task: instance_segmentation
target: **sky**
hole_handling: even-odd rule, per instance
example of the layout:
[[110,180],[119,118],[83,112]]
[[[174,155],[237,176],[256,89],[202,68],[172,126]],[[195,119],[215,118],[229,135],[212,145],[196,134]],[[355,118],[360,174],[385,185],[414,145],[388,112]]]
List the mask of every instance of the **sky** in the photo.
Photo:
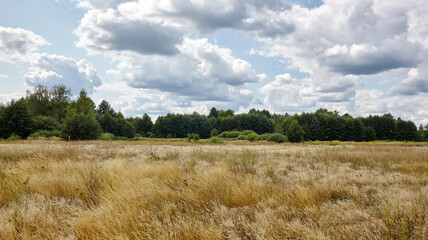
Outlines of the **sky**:
[[75,96],[84,88],[96,104],[105,99],[117,110],[128,116],[140,116],[146,113],[154,117],[170,113],[191,113],[195,111],[206,115],[213,106],[219,109],[232,109],[239,113],[252,109],[266,109],[278,113],[291,113],[312,112],[321,107],[357,116],[380,115],[387,113],[422,124],[428,124],[428,3],[424,0],[288,0],[69,0],[1,0],[0,5],[0,102],[6,103],[12,99],[24,96],[26,91],[39,84],[50,87],[60,84],[70,87]]

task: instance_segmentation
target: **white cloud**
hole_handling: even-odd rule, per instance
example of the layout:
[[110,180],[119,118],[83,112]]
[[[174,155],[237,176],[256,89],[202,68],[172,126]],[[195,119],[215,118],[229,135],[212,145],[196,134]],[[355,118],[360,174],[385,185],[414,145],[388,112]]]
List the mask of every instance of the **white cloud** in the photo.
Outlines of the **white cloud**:
[[9,93],[7,94],[0,94],[0,103],[5,104],[6,104],[12,100],[14,99],[18,99],[24,96],[24,94],[22,93]]
[[79,47],[87,49],[92,54],[108,51],[134,51],[143,54],[149,54],[172,55],[178,53],[176,46],[182,41],[182,33],[176,29],[159,22],[141,21],[133,20],[117,11],[112,9],[106,10],[91,10],[86,13],[75,33],[80,38],[76,45]]
[[427,93],[428,91],[428,60],[423,63],[417,68],[414,68],[410,69],[405,79],[391,89],[390,93],[394,95],[416,95],[423,92]]
[[41,46],[49,44],[45,39],[38,35],[30,31],[25,30],[20,28],[8,28],[0,26],[0,61],[8,62],[12,63],[28,61],[32,54]]
[[77,94],[83,87],[89,94],[93,93],[94,89],[102,84],[101,79],[99,78],[95,69],[89,62],[83,59],[79,61],[69,58],[63,56],[51,55],[45,53],[40,55],[31,62],[32,67],[32,71],[25,75],[25,81],[29,86],[34,86],[41,84],[50,88],[55,85],[62,84],[71,88],[73,94]]
[[136,88],[154,89],[175,94],[179,96],[184,96],[191,100],[202,101],[230,101],[240,96],[239,90],[246,84],[262,81],[266,79],[266,75],[262,74],[257,75],[249,63],[241,59],[233,57],[230,49],[225,48],[221,48],[216,45],[209,43],[207,39],[194,39],[184,38],[182,45],[178,46],[179,54],[172,56],[147,56],[136,54],[125,54],[114,57],[119,60],[118,69],[122,75],[124,80],[129,82],[130,85]]

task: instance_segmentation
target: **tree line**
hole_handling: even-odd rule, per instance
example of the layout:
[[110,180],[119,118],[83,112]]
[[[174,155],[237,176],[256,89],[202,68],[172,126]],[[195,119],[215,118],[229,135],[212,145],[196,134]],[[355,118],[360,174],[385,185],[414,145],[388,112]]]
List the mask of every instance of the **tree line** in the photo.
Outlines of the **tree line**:
[[343,141],[372,141],[376,140],[421,141],[428,141],[428,125],[418,127],[411,121],[406,121],[388,114],[354,118],[348,114],[341,115],[336,111],[329,111],[322,108],[313,113],[290,114],[277,114],[264,110],[251,109],[248,113],[235,114],[233,110],[217,110],[214,106],[206,116],[195,112],[191,114],[177,114],[171,113],[160,117],[153,123],[149,115],[145,114],[141,117],[133,117],[125,118],[122,113],[114,110],[105,99],[97,106],[83,89],[76,100],[72,100],[72,95],[70,89],[62,85],[54,86],[51,90],[44,86],[39,85],[27,91],[26,96],[20,99],[11,101],[5,105],[0,105],[0,139],[15,138],[60,137],[67,140],[114,139],[133,139],[137,137],[166,138],[184,138],[190,136],[196,136],[204,139],[216,136],[224,137],[229,136],[237,137],[244,132],[243,139],[247,135],[249,140],[261,135],[274,134],[275,138],[282,135],[292,142],[311,141],[317,140],[326,141],[338,140]]

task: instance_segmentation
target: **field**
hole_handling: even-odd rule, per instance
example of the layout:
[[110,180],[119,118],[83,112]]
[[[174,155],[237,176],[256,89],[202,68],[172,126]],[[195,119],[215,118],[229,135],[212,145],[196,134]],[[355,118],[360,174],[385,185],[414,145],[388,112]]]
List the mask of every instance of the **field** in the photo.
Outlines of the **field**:
[[221,145],[165,141],[119,142],[89,142],[31,141],[3,142],[0,146],[0,239],[348,239],[428,239],[428,145],[423,143],[313,143],[291,144],[250,143],[241,141],[229,142]]

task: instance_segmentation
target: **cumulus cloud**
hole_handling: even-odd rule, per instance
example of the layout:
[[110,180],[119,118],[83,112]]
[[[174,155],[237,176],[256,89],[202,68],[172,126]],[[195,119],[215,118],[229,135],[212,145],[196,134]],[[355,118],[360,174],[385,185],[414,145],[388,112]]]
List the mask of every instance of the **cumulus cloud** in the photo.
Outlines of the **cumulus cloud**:
[[220,29],[234,29],[252,32],[257,35],[274,37],[294,31],[293,19],[288,16],[284,10],[291,8],[284,1],[278,0],[261,1],[227,0],[216,1],[206,0],[197,1],[187,0],[144,0],[134,1],[112,0],[108,1],[88,0],[81,0],[78,4],[91,8],[85,15],[75,33],[79,38],[78,46],[90,51],[111,50],[134,50],[143,54],[172,54],[176,52],[175,45],[179,43],[184,35],[192,33],[207,34]]
[[83,59],[79,61],[69,58],[63,56],[51,55],[45,53],[40,55],[31,62],[32,67],[32,71],[25,75],[25,81],[29,86],[34,86],[41,84],[49,88],[55,85],[62,84],[71,88],[73,94],[77,94],[83,87],[89,94],[93,93],[95,87],[101,86],[101,79],[99,78],[95,69],[89,62]]
[[25,30],[20,28],[8,28],[0,26],[0,61],[8,62],[12,63],[28,61],[31,55],[41,46],[49,44],[44,38],[30,31]]
[[428,92],[428,61],[426,61],[417,68],[413,68],[409,70],[409,71],[406,78],[397,85],[392,88],[390,92],[393,95],[416,95],[419,93]]
[[109,9],[105,11],[99,10],[91,10],[86,13],[75,33],[80,38],[76,45],[86,49],[91,53],[99,53],[105,51],[118,51],[125,50],[134,51],[143,54],[149,54],[172,55],[178,52],[176,45],[182,41],[182,33],[176,29],[159,22],[155,22],[132,20],[113,9]]
[[266,75],[262,74],[257,75],[250,64],[246,61],[233,57],[230,49],[225,48],[221,48],[216,45],[209,43],[207,39],[194,39],[184,38],[182,45],[178,46],[179,54],[172,56],[145,56],[137,54],[126,54],[115,57],[119,59],[118,69],[125,80],[129,82],[130,86],[137,88],[155,89],[186,97],[191,100],[204,101],[230,101],[240,95],[239,90],[244,84],[262,81],[266,79]]

